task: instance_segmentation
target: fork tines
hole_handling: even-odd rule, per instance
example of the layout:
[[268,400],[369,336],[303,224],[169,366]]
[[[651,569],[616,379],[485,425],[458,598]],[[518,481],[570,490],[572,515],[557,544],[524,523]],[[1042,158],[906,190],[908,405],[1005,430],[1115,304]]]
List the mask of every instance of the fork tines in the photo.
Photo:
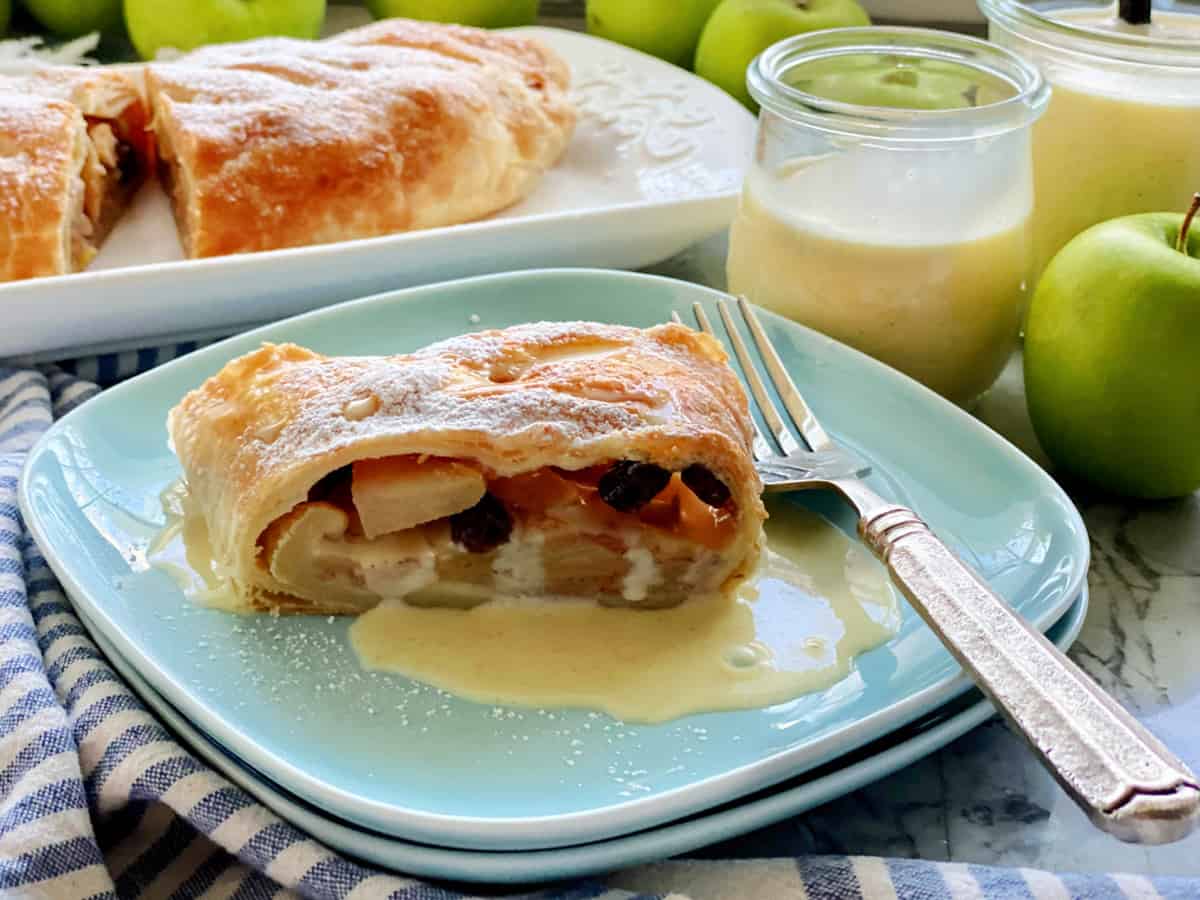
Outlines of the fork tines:
[[[738,326],[729,302],[723,299],[717,301],[718,310],[726,333],[743,372],[756,406],[774,440],[773,445],[755,422],[754,456],[758,460],[805,451],[806,447],[797,440],[784,418],[785,413],[791,425],[812,451],[836,450],[836,446],[820,425],[807,405],[766,333],[754,310],[743,296],[737,298],[738,309],[758,351],[758,361],[766,372],[782,404],[782,409],[771,397],[751,351]],[[692,308],[699,329],[720,341],[702,305],[695,301]],[[682,321],[673,312],[674,321]]]

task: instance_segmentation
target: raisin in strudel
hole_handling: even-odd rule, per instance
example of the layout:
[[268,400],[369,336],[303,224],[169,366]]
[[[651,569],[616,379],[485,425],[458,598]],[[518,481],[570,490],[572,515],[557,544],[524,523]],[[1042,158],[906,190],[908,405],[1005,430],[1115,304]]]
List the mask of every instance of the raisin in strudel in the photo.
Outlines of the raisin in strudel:
[[727,592],[750,571],[757,557],[765,514],[751,455],[751,424],[744,392],[716,341],[676,324],[642,329],[586,323],[540,323],[458,337],[406,356],[330,358],[294,345],[269,345],[231,362],[172,410],[168,428],[186,478],[191,503],[206,519],[213,555],[243,608],[319,613],[360,612],[387,598],[425,604],[468,606],[498,596],[594,598],[605,604],[660,607]]
[[0,202],[5,208],[0,220],[0,282],[79,271],[90,261],[152,167],[153,148],[146,131],[147,115],[139,84],[131,74],[116,70],[44,68],[23,76],[0,76]]
[[530,37],[435,23],[392,18],[320,42],[273,38],[202,48],[175,62],[149,65],[146,76],[164,179],[172,196],[182,242],[190,257],[204,257],[332,242],[472,221],[502,209],[527,196],[566,148],[576,119],[567,94],[569,67],[555,53]]

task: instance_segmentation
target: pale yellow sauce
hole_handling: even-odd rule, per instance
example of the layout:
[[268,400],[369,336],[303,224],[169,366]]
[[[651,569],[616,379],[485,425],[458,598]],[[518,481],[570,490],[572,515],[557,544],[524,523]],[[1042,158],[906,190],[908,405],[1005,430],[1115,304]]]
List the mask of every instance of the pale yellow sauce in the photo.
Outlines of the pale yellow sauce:
[[[1200,68],[1180,68],[1173,77],[1165,67],[1151,73],[1123,69],[1098,59],[1093,63],[1059,62],[1056,54],[1035,49],[1028,50],[1054,88],[1049,106],[1033,130],[1036,207],[1033,228],[1036,270],[1038,274],[1068,241],[1095,223],[1134,213],[1182,211],[1195,190],[1200,189]],[[1158,39],[1200,41],[1200,16],[1155,10],[1153,26],[1129,26],[1105,13],[1082,10],[1055,11],[1055,17],[1084,27],[1144,35]]]
[[[766,545],[760,570],[739,589],[736,598],[689,603],[665,610],[607,608],[584,602],[494,601],[468,610],[411,606],[402,602],[383,604],[359,617],[349,630],[352,644],[364,668],[396,672],[481,703],[539,707],[579,707],[603,711],[626,721],[657,722],[696,712],[765,707],[831,686],[849,673],[855,656],[888,640],[899,627],[899,606],[885,571],[861,545],[817,515],[785,502],[771,502]],[[167,572],[192,600],[223,609],[232,605],[227,583],[213,561],[202,517],[187,514],[185,490],[174,485],[162,494],[168,523],[147,551],[151,564]]]
[[1031,260],[1026,218],[982,226],[976,233],[928,234],[919,229],[889,236],[864,228],[859,234],[804,220],[805,202],[796,189],[806,183],[782,176],[768,186],[752,175],[747,181],[731,231],[727,270],[729,290],[852,346],[908,374],[957,403],[968,403],[992,384],[1016,346]]
[[696,712],[763,707],[828,687],[848,674],[855,656],[888,640],[898,627],[899,609],[885,573],[862,546],[816,515],[787,504],[773,504],[766,551],[761,571],[739,591],[737,599],[686,604],[666,610],[613,609],[579,602],[543,603],[495,602],[467,610],[419,608],[400,603],[382,605],[361,616],[349,630],[363,667],[401,673],[480,703],[541,707],[579,707],[604,711],[625,721],[656,722]]
[[233,609],[236,605],[228,586],[228,581],[219,570],[212,556],[208,531],[203,517],[189,509],[186,484],[176,480],[163,491],[160,498],[166,518],[165,527],[151,541],[145,554],[151,565],[162,570],[172,577],[188,598],[211,607]]

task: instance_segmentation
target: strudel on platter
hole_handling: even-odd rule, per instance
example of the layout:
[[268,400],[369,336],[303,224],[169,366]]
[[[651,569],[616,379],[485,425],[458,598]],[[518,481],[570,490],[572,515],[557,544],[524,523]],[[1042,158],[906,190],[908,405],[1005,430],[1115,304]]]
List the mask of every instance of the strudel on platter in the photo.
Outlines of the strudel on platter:
[[147,112],[138,78],[127,72],[113,69],[59,68],[45,67],[22,76],[0,76],[0,282],[76,272],[88,264],[153,167],[153,145],[146,130]]
[[487,216],[526,197],[565,150],[574,128],[575,111],[567,96],[569,68],[562,58],[533,38],[478,29],[403,19],[384,20],[319,42],[272,38],[201,48],[178,61],[149,65],[146,76],[165,183],[172,197],[183,247],[194,258],[334,242],[467,222]]

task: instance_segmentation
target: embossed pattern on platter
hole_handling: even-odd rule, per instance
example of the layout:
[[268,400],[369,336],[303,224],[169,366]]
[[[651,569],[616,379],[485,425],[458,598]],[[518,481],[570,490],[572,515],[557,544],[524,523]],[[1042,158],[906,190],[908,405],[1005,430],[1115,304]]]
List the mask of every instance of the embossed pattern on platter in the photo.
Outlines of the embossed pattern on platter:
[[616,133],[621,140],[617,147],[619,154],[636,158],[638,184],[647,199],[669,199],[713,193],[737,188],[740,174],[733,170],[713,170],[697,160],[705,140],[720,140],[722,132],[717,116],[694,94],[694,88],[683,80],[639,80],[623,62],[606,60],[579,72],[571,94],[581,121]]

